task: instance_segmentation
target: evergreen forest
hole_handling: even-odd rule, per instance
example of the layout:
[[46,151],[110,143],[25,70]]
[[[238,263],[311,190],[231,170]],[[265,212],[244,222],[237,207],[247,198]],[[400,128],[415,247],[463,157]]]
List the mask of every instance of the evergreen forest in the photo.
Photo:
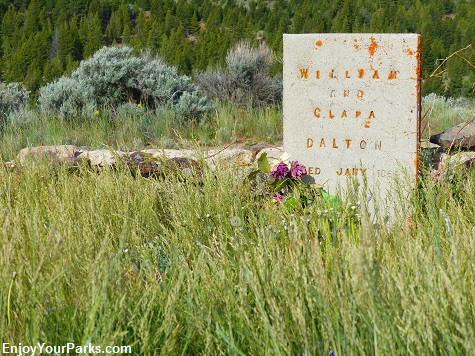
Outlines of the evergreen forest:
[[424,94],[431,92],[446,96],[474,96],[475,71],[468,62],[475,63],[475,50],[471,45],[475,43],[475,2],[468,0],[279,0],[271,1],[149,0],[0,0],[0,82],[20,82],[35,94],[42,86],[65,74],[70,74],[78,65],[81,60],[89,57],[104,45],[126,44],[136,52],[147,51],[165,58],[168,64],[178,67],[180,73],[189,75],[223,63],[229,48],[242,39],[256,45],[264,43],[274,51],[277,59],[272,69],[273,74],[279,75],[282,70],[282,33],[289,33],[368,32],[401,33],[422,33],[423,77],[427,79],[443,58],[462,48],[469,47],[448,60],[445,73],[424,83]]

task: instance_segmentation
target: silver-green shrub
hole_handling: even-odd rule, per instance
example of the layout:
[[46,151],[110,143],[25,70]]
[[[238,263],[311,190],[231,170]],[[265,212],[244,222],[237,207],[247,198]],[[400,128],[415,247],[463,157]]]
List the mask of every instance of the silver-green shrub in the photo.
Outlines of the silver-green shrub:
[[152,108],[170,105],[182,116],[197,116],[211,109],[206,98],[198,94],[198,88],[189,77],[179,75],[177,69],[166,65],[161,59],[152,57],[145,53],[140,56],[133,56],[131,47],[104,47],[94,54],[90,59],[83,61],[70,77],[64,77],[40,89],[39,105],[44,111],[58,111],[64,115],[77,115],[86,111],[87,113],[104,107],[114,109],[126,103]]
[[28,103],[30,95],[30,92],[22,88],[19,83],[9,83],[4,89],[0,89],[0,112],[1,116],[0,120],[3,120],[5,116],[10,113],[18,111],[26,107]]
[[240,43],[228,52],[225,68],[213,68],[197,76],[197,80],[204,93],[211,98],[216,98],[240,104],[260,105],[278,102],[282,96],[282,81],[269,75],[270,68],[274,60],[273,52],[266,46],[253,47],[248,43]]

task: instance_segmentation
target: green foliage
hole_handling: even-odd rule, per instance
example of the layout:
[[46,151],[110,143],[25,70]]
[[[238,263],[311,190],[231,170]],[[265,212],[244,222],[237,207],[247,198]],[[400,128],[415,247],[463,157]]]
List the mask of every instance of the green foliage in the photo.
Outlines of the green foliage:
[[[475,2],[467,0],[424,0],[420,1],[354,0],[339,0],[245,1],[208,1],[130,0],[126,1],[92,0],[25,0],[9,2],[4,0],[0,3],[1,34],[0,39],[0,74],[5,82],[22,81],[33,91],[66,73],[70,73],[75,62],[88,58],[104,45],[112,45],[126,43],[137,51],[147,49],[164,57],[169,65],[177,66],[180,73],[190,75],[195,71],[204,71],[210,67],[224,64],[229,48],[241,41],[249,41],[252,45],[265,44],[281,59],[282,53],[282,33],[373,32],[394,33],[415,32],[423,35],[423,77],[427,78],[442,58],[472,43],[472,47],[462,53],[470,62],[475,63],[475,33],[473,22],[475,15]],[[423,90],[451,96],[473,96],[473,83],[475,79],[472,68],[460,58],[454,56],[447,65],[445,84],[438,78],[425,81]],[[282,64],[276,60],[271,68],[272,74],[281,74]],[[68,55],[72,56],[69,67],[66,63]]]
[[[251,184],[241,184],[250,169],[221,162],[214,171],[208,169],[204,158],[202,174],[181,179],[170,171],[158,180],[132,175],[128,169],[93,171],[86,166],[73,173],[45,162],[15,170],[0,169],[0,334],[10,344],[62,344],[64,340],[77,344],[132,345],[133,355],[170,354],[327,354],[330,350],[337,354],[470,354],[475,343],[475,269],[475,177],[473,173],[437,183],[423,174],[417,191],[408,198],[405,190],[394,194],[400,203],[390,224],[377,215],[367,216],[366,195],[356,193],[335,197],[312,193],[312,203],[302,205],[298,189],[281,206],[256,194]],[[100,112],[93,121],[72,122],[31,110],[13,115],[0,132],[0,156],[9,160],[27,145],[58,144],[86,145],[92,148],[117,145],[122,149],[140,149],[177,136],[209,146],[209,138],[225,140],[236,137],[253,137],[255,142],[268,135],[279,142],[282,122],[279,108],[218,107],[215,115],[199,124],[178,121],[168,107],[153,113],[128,103],[117,108],[118,113]],[[470,109],[462,100],[450,101],[437,97],[431,118],[466,116]],[[424,101],[424,112],[432,107],[431,96]]]
[[29,100],[30,92],[23,88],[21,86],[19,83],[10,83],[4,88],[0,90],[0,123],[6,118],[4,116],[8,114],[25,108],[28,104]]
[[278,79],[270,77],[269,72],[274,59],[272,51],[268,48],[262,45],[254,49],[249,43],[241,43],[231,50],[230,50],[226,58],[226,67],[211,69],[199,75],[197,80],[201,88],[207,96],[233,102],[233,103],[251,105],[260,105],[274,103],[280,100],[282,95],[282,81]]
[[209,110],[206,98],[199,96],[196,87],[188,76],[180,76],[175,68],[167,66],[160,60],[143,53],[140,57],[132,56],[132,49],[127,47],[104,47],[87,60],[81,62],[80,66],[73,72],[71,77],[64,77],[40,89],[39,104],[44,111],[58,111],[64,115],[73,116],[85,112],[90,114],[99,109],[105,107],[113,109],[126,102],[144,105],[150,108],[155,108],[166,105],[171,105],[178,115],[189,116],[198,116]]
[[[349,212],[336,213],[322,208],[320,203],[291,210],[253,199],[250,188],[241,184],[243,170],[220,165],[216,171],[204,170],[202,176],[182,180],[169,173],[162,180],[134,177],[127,170],[92,172],[84,166],[76,175],[41,163],[20,172],[0,170],[0,242],[3,252],[0,261],[0,335],[23,345],[33,345],[38,342],[53,345],[64,340],[77,344],[131,345],[133,355],[170,354],[328,354],[330,350],[337,354],[469,354],[475,342],[474,242],[475,180],[473,176],[465,179],[464,202],[455,202],[450,187],[434,187],[430,181],[421,181],[424,198],[415,193],[408,202],[405,195],[391,225],[376,217],[373,222],[363,213],[358,224],[347,224]],[[411,224],[407,221],[406,213],[411,213]]]

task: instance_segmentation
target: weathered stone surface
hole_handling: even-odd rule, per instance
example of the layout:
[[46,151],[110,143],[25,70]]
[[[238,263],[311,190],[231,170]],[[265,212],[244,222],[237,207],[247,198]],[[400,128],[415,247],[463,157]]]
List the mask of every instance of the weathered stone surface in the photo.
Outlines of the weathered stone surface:
[[64,163],[81,161],[80,156],[81,152],[76,146],[70,145],[59,145],[55,146],[42,146],[27,148],[22,149],[17,156],[17,160],[22,166],[31,162],[35,162],[40,159],[48,159],[55,162],[64,162]]
[[474,166],[475,160],[475,152],[456,152],[458,153],[447,155],[449,154],[442,154],[440,161],[440,165],[441,163],[443,169],[450,169],[471,168]]
[[78,157],[80,158],[87,159],[90,163],[91,166],[98,167],[114,166],[117,162],[117,160],[122,159],[125,155],[125,153],[121,151],[113,151],[105,149],[99,149],[101,150],[86,151],[82,152]]
[[346,187],[347,178],[355,178],[362,182],[366,180],[370,190],[379,187],[380,195],[384,197],[393,179],[405,170],[415,187],[418,164],[420,105],[420,36],[413,34],[305,34],[301,35],[284,35],[284,98],[283,102],[284,120],[284,149],[291,154],[291,158],[304,164],[315,183],[324,184],[328,191],[335,192],[339,186]]
[[[282,160],[287,160],[288,156],[281,147],[268,147],[262,146],[252,149],[240,147],[234,148],[215,148],[206,150],[176,149],[151,149],[127,152],[103,149],[89,151],[84,148],[78,148],[74,146],[44,146],[25,149],[20,152],[17,162],[21,165],[27,162],[27,158],[34,158],[41,154],[42,157],[69,166],[77,166],[85,161],[93,167],[114,167],[121,161],[132,169],[138,169],[142,175],[162,174],[165,169],[199,172],[203,170],[203,165],[213,170],[219,165],[257,166],[257,160],[263,153],[267,153],[268,159],[272,165]],[[14,167],[13,161],[8,166]]]
[[158,174],[162,172],[162,164],[155,158],[151,154],[139,151],[134,151],[126,154],[125,158],[127,166],[133,169],[139,169],[140,173],[145,176],[149,176],[154,174]]
[[291,156],[291,155],[284,151],[282,147],[268,147],[270,148],[265,148],[259,151],[255,156],[255,163],[259,159],[261,155],[265,153],[267,154],[267,158],[271,166],[273,166],[278,163],[282,161],[286,162],[290,160]]
[[430,142],[438,145],[442,147],[448,148],[452,146],[455,148],[467,149],[471,150],[475,149],[475,121],[468,121],[455,126],[446,130],[441,133],[434,135],[430,137]]

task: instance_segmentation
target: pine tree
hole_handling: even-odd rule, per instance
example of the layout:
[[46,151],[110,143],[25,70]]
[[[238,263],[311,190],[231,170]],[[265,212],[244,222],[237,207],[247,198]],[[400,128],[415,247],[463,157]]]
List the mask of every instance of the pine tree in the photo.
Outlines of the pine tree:
[[97,13],[92,16],[88,16],[88,19],[86,23],[87,28],[87,32],[86,39],[84,45],[84,53],[83,57],[87,58],[90,56],[100,48],[102,47],[104,43],[102,34],[101,23],[100,19]]

